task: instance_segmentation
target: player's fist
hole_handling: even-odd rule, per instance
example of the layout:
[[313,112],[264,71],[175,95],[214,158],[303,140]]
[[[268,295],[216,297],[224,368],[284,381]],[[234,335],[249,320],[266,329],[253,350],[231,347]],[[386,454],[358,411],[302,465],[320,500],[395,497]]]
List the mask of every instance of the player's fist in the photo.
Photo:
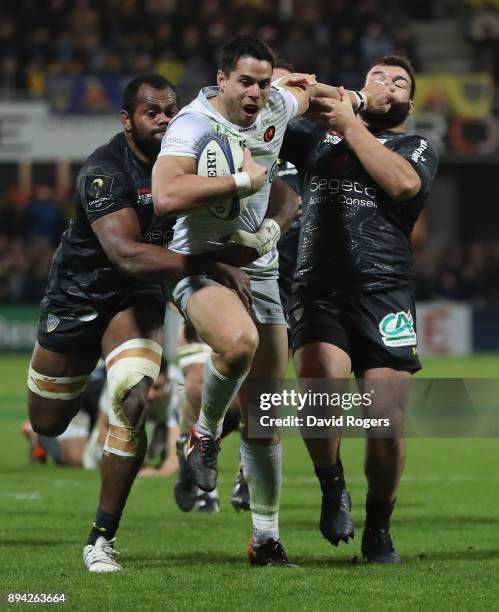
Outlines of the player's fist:
[[393,97],[388,88],[382,81],[371,81],[365,85],[361,91],[366,94],[368,102],[367,109],[372,112],[381,114],[386,112],[389,110],[391,102],[393,101]]
[[242,171],[247,173],[251,182],[251,186],[250,195],[259,191],[263,186],[267,177],[267,169],[253,160],[250,150],[247,147],[244,151],[244,155]]

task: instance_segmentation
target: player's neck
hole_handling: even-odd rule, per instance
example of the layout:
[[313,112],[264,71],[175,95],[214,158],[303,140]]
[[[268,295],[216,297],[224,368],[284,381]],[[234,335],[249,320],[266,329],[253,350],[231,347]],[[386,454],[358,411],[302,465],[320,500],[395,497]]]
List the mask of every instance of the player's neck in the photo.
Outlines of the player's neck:
[[125,137],[128,145],[137,158],[144,162],[148,164],[154,164],[155,160],[144,153],[141,149],[137,147],[136,143],[133,140],[130,133],[125,132]]
[[366,126],[369,131],[375,134],[384,132],[399,133],[405,133],[406,129],[406,122],[394,127],[390,127],[374,126],[364,119],[360,118],[361,122]]

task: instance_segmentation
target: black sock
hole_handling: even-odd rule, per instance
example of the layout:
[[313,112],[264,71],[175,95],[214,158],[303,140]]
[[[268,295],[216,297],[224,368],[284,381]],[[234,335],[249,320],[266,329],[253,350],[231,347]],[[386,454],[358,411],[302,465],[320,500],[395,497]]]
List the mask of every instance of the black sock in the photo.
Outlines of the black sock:
[[337,463],[327,467],[315,467],[315,473],[321,484],[321,488],[334,487],[339,487],[343,488],[345,484],[343,468],[341,461],[339,459]]
[[121,517],[121,512],[119,515],[115,515],[107,513],[98,508],[96,514],[96,518],[87,540],[87,544],[95,545],[96,540],[102,535],[107,541],[114,537],[119,525]]
[[388,532],[390,525],[390,518],[393,511],[396,500],[390,501],[377,499],[369,495],[368,494],[366,501],[366,520],[365,524],[366,528],[383,529]]

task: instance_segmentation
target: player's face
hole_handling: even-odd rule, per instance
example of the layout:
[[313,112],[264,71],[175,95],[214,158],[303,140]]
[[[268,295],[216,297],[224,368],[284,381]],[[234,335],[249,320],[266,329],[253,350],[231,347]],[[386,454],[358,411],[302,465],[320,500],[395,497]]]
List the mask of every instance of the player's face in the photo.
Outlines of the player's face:
[[220,100],[228,119],[233,123],[245,127],[252,125],[261,110],[269,100],[272,75],[272,67],[270,63],[264,60],[260,60],[250,57],[244,57],[239,59],[234,69],[227,75],[219,69],[216,81],[220,88]]
[[410,76],[404,68],[397,66],[376,65],[371,68],[366,77],[366,84],[374,82],[379,82],[385,84],[389,90],[393,100],[390,108],[388,112],[384,114],[377,114],[366,112],[361,113],[362,117],[367,121],[370,126],[382,129],[391,129],[402,125],[413,111],[414,105],[410,98],[411,84],[411,80]]
[[129,118],[131,137],[138,149],[148,158],[155,160],[161,148],[161,141],[170,121],[179,112],[176,94],[169,88],[157,90],[143,83],[137,93],[137,101],[133,115]]

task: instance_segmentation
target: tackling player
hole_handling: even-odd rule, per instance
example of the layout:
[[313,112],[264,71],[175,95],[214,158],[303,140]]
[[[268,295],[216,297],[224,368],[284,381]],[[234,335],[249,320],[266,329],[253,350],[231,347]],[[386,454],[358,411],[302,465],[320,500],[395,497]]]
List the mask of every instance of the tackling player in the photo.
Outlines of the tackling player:
[[37,340],[29,369],[28,398],[30,419],[35,432],[54,437],[62,433],[78,410],[85,385],[101,354],[105,357],[111,406],[110,425],[101,466],[101,493],[95,521],[84,550],[84,565],[92,572],[116,571],[122,569],[115,559],[115,536],[130,489],[143,460],[146,447],[144,426],[146,397],[159,372],[162,350],[162,331],[166,298],[162,282],[195,273],[208,272],[236,292],[249,305],[250,293],[245,274],[237,269],[199,257],[175,253],[164,249],[172,236],[173,218],[155,218],[151,197],[151,171],[166,127],[179,110],[176,92],[170,82],[157,74],[134,78],[125,88],[121,116],[123,131],[87,159],[78,175],[75,196],[75,215],[54,257],[45,296],[42,301]]
[[[223,235],[232,234],[234,240],[256,245],[260,258],[245,268],[251,277],[253,301],[250,314],[237,298],[209,276],[191,276],[178,283],[174,290],[174,299],[213,351],[204,368],[201,414],[191,434],[188,462],[197,486],[207,491],[215,489],[220,435],[224,414],[247,376],[251,379],[279,379],[285,375],[288,358],[286,328],[277,286],[278,266],[275,245],[282,231],[275,220],[266,218],[270,182],[287,123],[307,110],[311,95],[338,96],[337,89],[319,85],[308,75],[302,75],[297,81],[301,86],[270,87],[275,56],[266,44],[250,36],[242,36],[226,44],[222,49],[216,87],[204,88],[194,101],[182,110],[169,128],[153,171],[153,198],[157,214],[178,215],[172,247],[178,253],[206,253],[223,246]],[[281,479],[281,450],[278,437],[249,441],[245,428],[241,442],[241,455],[244,474],[249,484],[253,525],[249,556],[251,563],[263,565],[284,565],[289,563],[279,538],[278,507]],[[211,133],[227,134],[246,145],[243,171],[230,176],[204,177],[196,175],[196,159],[200,140]],[[247,209],[233,221],[219,220],[212,216],[206,206],[211,198],[225,198],[236,195],[250,198]],[[294,216],[289,214],[281,219],[281,224],[289,224]],[[247,410],[244,394],[240,395],[243,413]],[[386,105],[389,96],[383,91],[381,105]],[[359,99],[366,103],[368,97],[360,94]]]
[[[382,116],[363,111],[357,118],[347,95],[343,91],[341,101],[322,100],[322,117],[328,128],[303,120],[288,130],[281,155],[295,164],[307,176],[303,191],[304,207],[293,302],[289,315],[296,368],[300,378],[346,379],[354,372],[362,388],[370,389],[381,378],[386,384],[377,384],[375,407],[401,419],[405,408],[408,378],[421,367],[417,353],[416,317],[411,275],[412,255],[410,234],[428,193],[438,165],[437,152],[424,137],[405,134],[405,122],[414,109],[415,76],[412,66],[404,57],[387,56],[378,60],[367,73],[366,83],[381,82],[387,86],[392,97],[391,109]],[[366,442],[365,471],[368,483],[365,527],[362,540],[362,553],[370,562],[399,563],[400,558],[392,543],[389,526],[405,458],[404,439],[398,434],[391,438],[369,437]],[[305,439],[323,494],[320,528],[323,535],[335,545],[353,535],[349,498],[339,455],[339,437]],[[400,325],[389,327],[388,321],[400,321]]]

